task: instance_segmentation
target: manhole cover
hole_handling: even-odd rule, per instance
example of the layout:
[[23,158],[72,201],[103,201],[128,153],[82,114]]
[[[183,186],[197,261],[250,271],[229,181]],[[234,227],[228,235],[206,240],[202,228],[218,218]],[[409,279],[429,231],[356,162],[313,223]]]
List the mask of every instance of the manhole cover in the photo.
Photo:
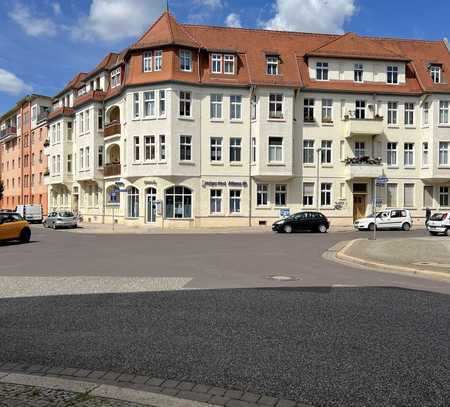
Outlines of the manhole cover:
[[277,275],[273,275],[271,276],[266,277],[271,280],[282,281],[292,281],[297,279],[291,276]]

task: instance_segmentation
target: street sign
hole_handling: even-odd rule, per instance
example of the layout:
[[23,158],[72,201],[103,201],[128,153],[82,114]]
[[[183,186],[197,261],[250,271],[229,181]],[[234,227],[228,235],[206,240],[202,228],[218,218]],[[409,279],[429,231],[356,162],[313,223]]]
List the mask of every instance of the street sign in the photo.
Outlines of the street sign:
[[389,180],[386,176],[381,176],[377,177],[375,181],[376,181],[376,186],[385,186]]
[[288,208],[282,208],[284,209],[280,209],[280,217],[286,217],[290,216],[290,209]]

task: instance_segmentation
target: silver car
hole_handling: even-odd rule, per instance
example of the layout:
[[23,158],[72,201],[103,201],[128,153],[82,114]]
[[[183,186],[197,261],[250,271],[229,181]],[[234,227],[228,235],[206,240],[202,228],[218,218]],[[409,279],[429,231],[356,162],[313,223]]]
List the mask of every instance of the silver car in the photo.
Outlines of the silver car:
[[48,216],[43,222],[44,227],[56,229],[59,228],[76,228],[77,226],[78,218],[72,212],[66,211],[62,211],[58,212],[51,212]]

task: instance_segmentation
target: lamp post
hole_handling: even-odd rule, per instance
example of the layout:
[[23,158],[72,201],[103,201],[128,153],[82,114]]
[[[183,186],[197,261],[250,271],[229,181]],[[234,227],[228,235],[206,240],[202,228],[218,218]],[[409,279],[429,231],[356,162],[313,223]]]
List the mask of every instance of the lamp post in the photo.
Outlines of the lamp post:
[[318,212],[320,207],[320,205],[319,207],[320,193],[320,170],[321,158],[321,154],[322,148],[318,147],[316,151],[317,151],[317,165],[316,184],[316,205]]

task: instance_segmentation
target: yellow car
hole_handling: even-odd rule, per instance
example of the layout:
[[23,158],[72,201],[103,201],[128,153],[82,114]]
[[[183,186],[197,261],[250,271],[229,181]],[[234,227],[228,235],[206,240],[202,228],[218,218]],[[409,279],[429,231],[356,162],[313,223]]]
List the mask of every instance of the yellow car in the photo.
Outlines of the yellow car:
[[0,241],[6,241],[17,240],[23,243],[29,243],[31,235],[31,231],[28,222],[23,219],[19,214],[15,213],[4,213],[0,212]]

